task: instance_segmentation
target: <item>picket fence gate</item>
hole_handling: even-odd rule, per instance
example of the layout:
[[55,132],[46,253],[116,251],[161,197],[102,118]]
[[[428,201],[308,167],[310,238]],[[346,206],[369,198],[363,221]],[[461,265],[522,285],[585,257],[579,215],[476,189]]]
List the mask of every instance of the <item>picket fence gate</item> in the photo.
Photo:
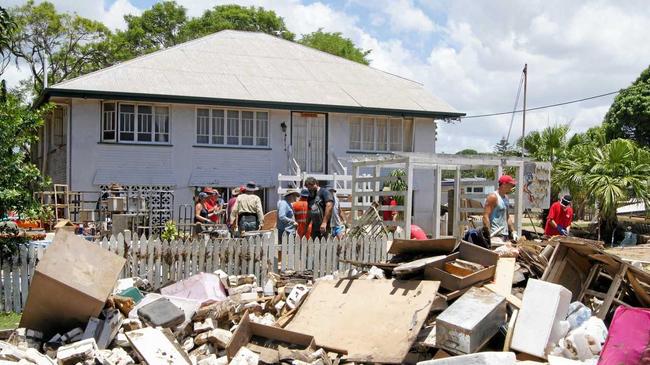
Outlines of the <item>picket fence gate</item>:
[[[147,279],[156,289],[186,278],[201,272],[213,272],[220,269],[231,275],[255,274],[262,286],[269,272],[276,273],[289,270],[300,271],[311,270],[315,278],[331,274],[335,271],[349,269],[355,266],[340,261],[341,259],[368,262],[381,262],[387,260],[387,243],[392,237],[371,237],[313,240],[301,239],[295,236],[286,236],[282,238],[281,243],[277,243],[275,236],[238,239],[225,239],[177,241],[162,241],[158,238],[136,237],[125,237],[121,233],[91,244],[98,244],[103,248],[126,258],[126,263],[120,275],[121,278],[137,276]],[[45,247],[21,246],[17,254],[10,259],[0,260],[0,312],[21,312],[25,305],[34,268],[46,251]]]

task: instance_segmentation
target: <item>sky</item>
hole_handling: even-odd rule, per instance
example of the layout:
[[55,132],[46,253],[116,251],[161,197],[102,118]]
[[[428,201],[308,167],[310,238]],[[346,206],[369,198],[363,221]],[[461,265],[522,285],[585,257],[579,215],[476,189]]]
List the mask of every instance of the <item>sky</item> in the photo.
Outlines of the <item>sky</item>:
[[[528,0],[524,1],[418,0],[334,0],[330,1],[290,0],[242,0],[234,3],[259,6],[273,10],[284,19],[288,29],[299,35],[322,29],[331,32],[340,32],[364,50],[370,50],[371,66],[422,83],[427,90],[469,116],[499,112],[512,111],[524,64],[528,64],[527,108],[583,98],[615,91],[630,85],[650,63],[650,31],[650,8],[645,0],[603,1]],[[470,148],[489,153],[498,141],[508,133],[512,115],[504,115],[439,123],[437,152],[453,153],[465,148]],[[614,99],[614,95],[579,103],[526,113],[526,132],[562,123],[569,123],[573,132],[581,132],[600,123]],[[150,7],[155,0],[51,0],[60,11],[76,12],[80,15],[102,21],[112,29],[124,29],[124,14],[137,14]],[[233,1],[211,0],[176,0],[186,7],[190,16],[199,16],[206,9]],[[25,67],[18,70],[10,68],[5,73],[10,86],[29,74]],[[522,135],[522,115],[517,113],[513,122],[511,142]],[[14,6],[25,2],[17,0],[0,0],[1,6]]]

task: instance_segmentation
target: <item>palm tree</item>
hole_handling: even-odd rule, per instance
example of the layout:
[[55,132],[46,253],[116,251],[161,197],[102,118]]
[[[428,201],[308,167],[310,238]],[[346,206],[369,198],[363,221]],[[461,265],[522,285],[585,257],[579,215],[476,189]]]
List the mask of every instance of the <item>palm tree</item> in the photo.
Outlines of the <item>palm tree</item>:
[[576,145],[570,152],[571,158],[566,158],[559,162],[555,170],[556,178],[559,184],[568,188],[573,193],[583,193],[591,203],[597,204],[599,211],[599,222],[601,237],[607,242],[612,242],[612,234],[617,222],[616,210],[620,205],[628,202],[633,199],[650,206],[650,152],[637,146],[632,140],[616,139],[601,147],[591,144],[584,144]]
[[[534,131],[529,133],[523,140],[525,150],[527,151],[529,156],[539,161],[547,161],[553,163],[565,153],[567,146],[567,137],[569,130],[569,125],[566,124],[562,125],[559,124],[554,126],[550,126],[541,131]],[[521,146],[521,140],[517,144]]]

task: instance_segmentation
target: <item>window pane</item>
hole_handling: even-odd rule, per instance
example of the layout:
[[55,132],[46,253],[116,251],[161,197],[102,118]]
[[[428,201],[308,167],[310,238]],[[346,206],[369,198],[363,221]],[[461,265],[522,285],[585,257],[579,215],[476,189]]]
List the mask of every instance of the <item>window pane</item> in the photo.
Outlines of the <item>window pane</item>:
[[208,144],[209,142],[209,109],[197,109],[197,122],[196,127],[197,143],[202,144]]
[[390,119],[390,151],[402,151],[402,119]]
[[138,106],[138,113],[137,117],[138,121],[138,127],[137,140],[151,142],[152,140],[152,106]]
[[135,141],[135,106],[131,104],[120,104],[120,124],[119,131],[120,129],[119,137],[120,141]]
[[376,149],[379,151],[388,151],[388,143],[387,136],[388,138],[387,118],[376,118]]
[[361,119],[358,117],[354,117],[350,119],[350,131],[349,148],[352,150],[361,150]]
[[169,107],[155,107],[155,123],[154,138],[155,142],[169,142]]
[[224,144],[225,133],[224,122],[224,110],[212,109],[212,144],[216,144],[220,145]]
[[256,112],[256,145],[259,146],[268,146],[268,112]]
[[362,129],[362,150],[374,150],[374,118],[363,118]]
[[115,103],[104,103],[103,106],[102,138],[103,141],[115,141],[116,136],[115,129]]
[[229,110],[227,113],[228,120],[227,121],[227,145],[239,145],[239,111],[233,111]]
[[242,111],[242,145],[246,145],[250,146],[254,144],[254,112],[248,111]]

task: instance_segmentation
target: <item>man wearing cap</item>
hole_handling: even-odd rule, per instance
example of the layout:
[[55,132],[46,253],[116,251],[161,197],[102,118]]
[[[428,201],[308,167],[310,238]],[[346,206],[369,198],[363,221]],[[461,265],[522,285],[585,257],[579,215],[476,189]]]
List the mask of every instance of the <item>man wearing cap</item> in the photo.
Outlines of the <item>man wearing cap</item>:
[[231,224],[238,228],[240,233],[257,230],[262,226],[264,215],[261,200],[255,193],[259,189],[256,184],[257,183],[250,181],[245,186],[245,192],[239,195],[236,200],[232,210],[230,220]]
[[288,189],[284,194],[282,199],[279,200],[277,204],[277,227],[279,240],[281,240],[284,234],[290,235],[296,233],[296,227],[298,226],[293,209],[291,204],[294,203],[301,193],[295,189]]
[[572,199],[570,195],[564,195],[560,200],[553,203],[550,207],[545,226],[544,234],[548,236],[562,235],[567,237],[573,218],[573,211],[571,204]]
[[489,247],[492,243],[506,243],[511,237],[515,242],[519,238],[515,230],[511,219],[508,212],[509,204],[508,194],[513,190],[516,185],[516,180],[512,177],[508,175],[503,175],[498,180],[498,190],[489,194],[486,199],[482,221],[483,221],[482,235]]
[[296,222],[298,223],[297,230],[297,235],[300,237],[306,237],[308,240],[310,237],[310,233],[308,219],[309,208],[308,205],[308,199],[310,195],[309,190],[304,187],[300,192],[300,199],[292,204],[292,206],[295,216]]

